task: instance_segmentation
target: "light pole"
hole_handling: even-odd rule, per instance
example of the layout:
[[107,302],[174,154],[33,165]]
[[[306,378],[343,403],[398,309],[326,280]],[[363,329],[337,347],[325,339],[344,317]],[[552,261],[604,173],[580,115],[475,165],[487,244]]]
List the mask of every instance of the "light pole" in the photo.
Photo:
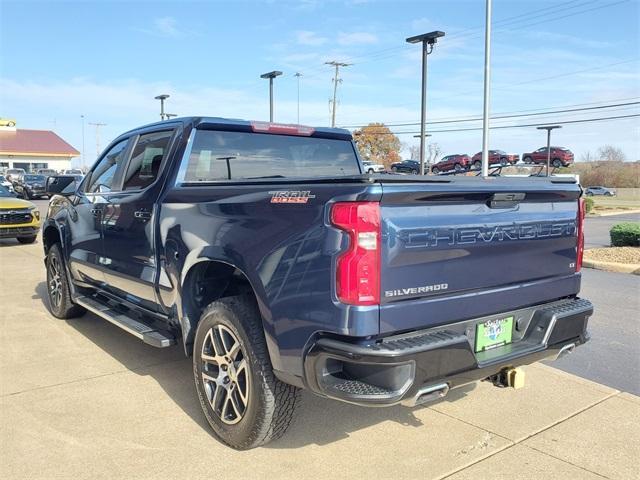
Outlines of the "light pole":
[[491,34],[492,0],[486,0],[485,36],[484,80],[483,118],[482,149],[482,177],[488,177],[489,157],[488,158],[489,140],[489,126],[490,92],[490,67],[491,45]]
[[420,143],[420,174],[424,176],[425,139],[426,121],[426,109],[427,99],[426,95],[427,91],[427,57],[433,50],[434,45],[437,41],[438,38],[442,37],[446,34],[441,31],[434,31],[432,32],[407,38],[406,42],[414,44],[418,43],[422,43],[422,87],[421,110]]
[[153,97],[157,100],[160,100],[160,116],[162,121],[164,121],[165,120],[164,105],[165,100],[171,96],[167,94],[162,94],[155,97]]
[[547,130],[547,153],[546,172],[546,176],[549,176],[550,164],[551,157],[550,142],[551,132],[552,130],[562,128],[560,125],[552,125],[548,126],[541,126],[536,128],[539,130]]
[[299,126],[300,122],[300,79],[303,75],[302,73],[298,72],[296,72],[294,76],[297,77],[297,123]]
[[270,122],[273,122],[274,113],[273,94],[273,81],[275,77],[282,75],[282,71],[271,71],[260,75],[260,78],[269,79],[269,90],[270,112]]
[[86,164],[85,151],[85,116],[81,114],[82,124],[82,164],[83,172]]
[[[424,135],[425,138],[431,137],[433,135],[426,133]],[[422,138],[420,134],[416,135],[412,136],[415,138]]]

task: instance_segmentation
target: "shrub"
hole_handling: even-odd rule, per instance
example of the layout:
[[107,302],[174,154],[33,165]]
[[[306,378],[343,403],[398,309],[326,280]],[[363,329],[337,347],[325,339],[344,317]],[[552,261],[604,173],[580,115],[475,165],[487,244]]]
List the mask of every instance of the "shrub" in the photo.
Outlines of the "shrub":
[[636,222],[627,222],[625,223],[620,223],[613,226],[610,231],[611,243],[612,246],[640,246],[640,223]]
[[594,204],[595,203],[593,199],[589,197],[585,197],[585,207],[586,213],[589,213],[593,210]]

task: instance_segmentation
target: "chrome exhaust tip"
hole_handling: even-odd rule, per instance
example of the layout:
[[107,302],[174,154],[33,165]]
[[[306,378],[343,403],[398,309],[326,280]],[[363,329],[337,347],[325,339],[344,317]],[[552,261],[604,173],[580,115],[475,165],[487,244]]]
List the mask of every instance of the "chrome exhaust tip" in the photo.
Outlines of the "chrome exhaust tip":
[[411,407],[434,401],[444,397],[447,395],[450,389],[447,383],[445,383],[434,385],[426,386],[418,390],[416,394],[410,398],[402,400],[401,404],[405,406]]
[[575,343],[564,345],[558,353],[554,360],[557,360],[562,357],[570,354],[574,351],[576,347]]

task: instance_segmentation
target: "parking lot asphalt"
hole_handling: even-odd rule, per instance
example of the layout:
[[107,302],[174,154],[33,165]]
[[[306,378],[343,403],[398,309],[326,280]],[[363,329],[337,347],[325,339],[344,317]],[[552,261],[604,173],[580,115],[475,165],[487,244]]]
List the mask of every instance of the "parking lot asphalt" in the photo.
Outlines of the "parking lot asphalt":
[[[423,478],[637,478],[640,455],[640,398],[540,363],[526,367],[527,385],[521,390],[498,389],[485,382],[452,393],[446,400],[428,407],[361,408],[304,394],[293,425],[285,437],[265,447],[246,452],[235,452],[216,441],[204,419],[193,386],[191,363],[178,347],[156,350],[92,314],[68,321],[56,320],[47,311],[41,243],[22,245],[10,240],[0,240],[0,467],[2,478],[208,478],[233,475],[242,478]],[[628,316],[628,311],[618,309],[625,299],[606,292],[607,287],[624,290],[627,284],[591,271],[585,273],[585,292],[593,295],[600,320],[595,321],[594,337],[606,335],[611,315]],[[623,345],[637,343],[638,327],[632,327],[607,341],[594,340],[581,349],[594,348],[593,353],[580,360],[581,348],[565,361],[552,364],[588,377],[607,352],[614,357]],[[612,368],[633,377],[632,350]],[[637,313],[626,325],[637,325]],[[624,324],[613,323],[614,331]]]

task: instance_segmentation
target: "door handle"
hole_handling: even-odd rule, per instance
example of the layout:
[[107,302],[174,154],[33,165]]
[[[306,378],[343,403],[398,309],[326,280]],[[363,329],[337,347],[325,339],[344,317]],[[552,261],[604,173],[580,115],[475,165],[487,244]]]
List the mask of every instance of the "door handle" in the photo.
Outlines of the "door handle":
[[145,220],[149,220],[151,217],[151,212],[144,210],[139,210],[134,212],[134,217],[138,219]]
[[101,214],[101,210],[102,209],[94,208],[90,210],[90,211],[93,216],[98,216]]

